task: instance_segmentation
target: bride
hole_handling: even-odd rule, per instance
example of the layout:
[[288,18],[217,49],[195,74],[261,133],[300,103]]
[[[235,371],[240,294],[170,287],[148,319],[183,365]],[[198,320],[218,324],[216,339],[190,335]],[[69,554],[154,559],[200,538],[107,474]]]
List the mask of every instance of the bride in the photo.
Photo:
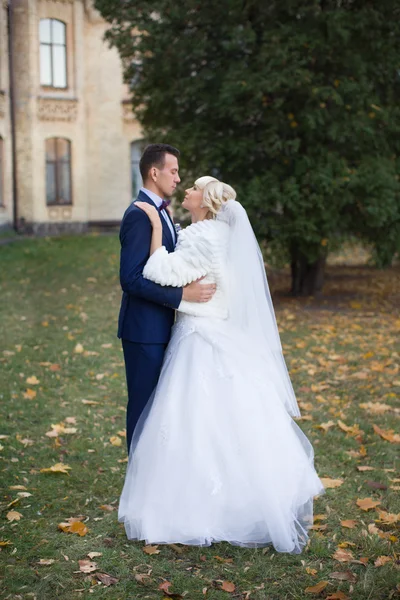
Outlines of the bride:
[[261,252],[244,208],[235,200],[236,194],[232,187],[212,177],[200,177],[186,193],[182,206],[191,213],[192,224],[180,232],[175,252],[169,254],[162,245],[162,228],[158,210],[147,203],[135,203],[148,215],[153,228],[150,255],[143,272],[144,277],[160,284],[180,287],[200,278],[217,284],[217,291],[210,302],[197,304],[181,301],[158,383],[134,431],[124,485],[120,500],[118,518],[124,524],[128,538],[154,544],[181,544],[207,546],[214,542],[225,541],[235,545],[253,547],[272,544],[278,552],[300,553],[308,539],[308,530],[313,522],[313,497],[324,493],[324,488],[313,466],[313,447],[292,418],[300,414],[284,360]]

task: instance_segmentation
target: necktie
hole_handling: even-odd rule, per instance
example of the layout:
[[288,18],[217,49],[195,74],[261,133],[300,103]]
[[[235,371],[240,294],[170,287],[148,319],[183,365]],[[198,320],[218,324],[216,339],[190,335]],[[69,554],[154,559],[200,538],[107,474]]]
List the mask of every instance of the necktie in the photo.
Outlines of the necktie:
[[163,200],[161,205],[158,208],[159,212],[163,215],[163,217],[167,224],[172,236],[172,238],[175,244],[177,238],[176,233],[170,221],[167,217],[165,212],[161,212],[168,207],[171,202],[170,200]]
[[170,200],[163,200],[161,204],[158,208],[158,209],[160,212],[168,207],[171,202]]

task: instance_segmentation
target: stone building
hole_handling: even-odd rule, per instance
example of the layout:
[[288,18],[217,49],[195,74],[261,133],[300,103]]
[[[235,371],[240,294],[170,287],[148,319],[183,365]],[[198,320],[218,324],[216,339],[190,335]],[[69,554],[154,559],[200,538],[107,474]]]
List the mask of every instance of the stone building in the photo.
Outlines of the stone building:
[[92,5],[92,0],[0,0],[0,226],[16,226],[20,231],[53,232],[85,229],[89,225],[107,225],[117,223],[131,200],[139,183],[138,163],[141,131],[130,110],[128,87],[123,84],[121,64],[117,51],[108,47],[103,38],[107,25]]

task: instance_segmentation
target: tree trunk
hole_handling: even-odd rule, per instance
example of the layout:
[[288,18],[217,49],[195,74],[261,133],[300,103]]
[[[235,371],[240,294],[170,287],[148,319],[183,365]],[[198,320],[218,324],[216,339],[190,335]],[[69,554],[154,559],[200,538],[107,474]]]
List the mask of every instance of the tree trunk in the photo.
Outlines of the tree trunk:
[[292,286],[291,291],[293,296],[305,296],[318,295],[322,289],[324,281],[324,272],[326,261],[326,256],[319,257],[315,262],[309,262],[305,255],[297,249],[292,249],[291,273],[292,277]]

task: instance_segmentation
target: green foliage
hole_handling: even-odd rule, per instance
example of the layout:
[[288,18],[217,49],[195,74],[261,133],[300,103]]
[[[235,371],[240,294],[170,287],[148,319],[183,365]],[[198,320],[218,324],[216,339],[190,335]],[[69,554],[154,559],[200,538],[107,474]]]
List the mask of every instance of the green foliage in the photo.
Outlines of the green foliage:
[[170,0],[96,0],[96,6],[111,25],[105,36],[119,51],[124,65],[125,78],[132,88],[134,109],[148,140],[167,141],[181,148],[183,169],[188,183],[198,175],[216,174],[236,187],[260,238],[271,241],[288,255],[295,248],[312,261],[325,254],[339,235],[354,234],[375,245],[378,263],[387,265],[400,247],[400,193],[399,174],[400,120],[400,0],[282,0],[278,2],[259,0],[222,0],[218,2],[190,0],[180,3]]

